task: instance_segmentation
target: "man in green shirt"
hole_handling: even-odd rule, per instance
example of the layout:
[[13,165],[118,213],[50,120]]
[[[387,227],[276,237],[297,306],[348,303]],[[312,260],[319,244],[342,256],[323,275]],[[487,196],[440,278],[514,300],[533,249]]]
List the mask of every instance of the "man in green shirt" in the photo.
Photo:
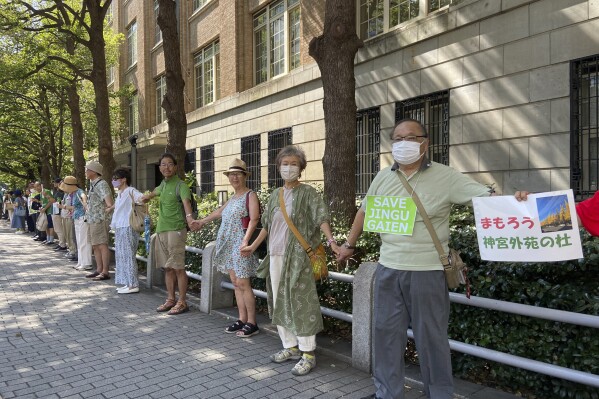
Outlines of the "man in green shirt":
[[[418,353],[426,397],[437,399],[448,399],[453,397],[453,383],[450,352],[447,333],[450,303],[443,267],[431,237],[420,214],[416,214],[412,235],[381,234],[382,243],[375,281],[374,315],[375,323],[373,342],[374,358],[374,368],[373,373],[376,392],[371,398],[396,399],[404,397],[404,356],[407,340],[407,330],[411,325]],[[491,190],[450,167],[429,161],[426,157],[429,140],[424,126],[418,121],[411,119],[404,119],[397,124],[391,136],[394,165],[381,170],[370,185],[367,196],[390,196],[404,198],[412,198],[412,192],[404,187],[397,173],[402,173],[420,199],[447,254],[448,249],[449,231],[449,216],[452,204],[469,204],[473,197],[489,196]],[[346,243],[339,248],[338,260],[345,260],[351,256],[356,242],[362,231],[365,218],[365,200],[357,213]]]
[[[163,267],[165,271],[165,279],[168,296],[166,302],[157,308],[157,312],[166,312],[170,315],[176,315],[190,310],[186,303],[186,294],[188,281],[185,268],[185,248],[187,232],[187,228],[193,220],[191,206],[191,194],[189,188],[177,175],[177,162],[173,154],[165,153],[159,158],[159,169],[164,178],[163,182],[150,193],[143,196],[141,201],[146,202],[157,196],[159,197],[159,213],[156,231],[155,245],[154,249],[157,267]],[[179,291],[179,301],[176,300],[175,291],[177,286]]]

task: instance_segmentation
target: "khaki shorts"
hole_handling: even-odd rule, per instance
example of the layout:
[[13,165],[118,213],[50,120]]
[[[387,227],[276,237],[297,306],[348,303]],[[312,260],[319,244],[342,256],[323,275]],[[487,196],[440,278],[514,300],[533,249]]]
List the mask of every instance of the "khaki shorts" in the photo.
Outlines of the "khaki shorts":
[[157,268],[161,267],[175,269],[185,269],[185,249],[187,232],[186,228],[178,231],[170,231],[158,233],[156,234],[155,245],[155,253],[156,261],[155,263]]
[[89,240],[92,246],[100,245],[104,244],[108,245],[108,237],[109,225],[107,221],[95,223],[89,223],[89,232],[88,234]]

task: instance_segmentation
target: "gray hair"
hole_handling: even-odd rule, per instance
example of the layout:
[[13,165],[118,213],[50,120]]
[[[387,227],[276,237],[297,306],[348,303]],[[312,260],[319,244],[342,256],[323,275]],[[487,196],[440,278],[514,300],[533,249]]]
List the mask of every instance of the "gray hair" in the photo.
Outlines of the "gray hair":
[[390,140],[393,140],[393,136],[396,129],[400,124],[408,122],[412,122],[415,123],[420,126],[422,133],[423,136],[428,137],[428,133],[425,126],[424,125],[421,121],[415,119],[409,118],[406,118],[399,120],[394,126],[389,135]]
[[281,168],[280,167],[283,157],[294,156],[298,158],[300,162],[300,171],[306,170],[307,162],[305,152],[299,146],[293,145],[289,145],[280,150],[276,158],[276,162],[277,168]]

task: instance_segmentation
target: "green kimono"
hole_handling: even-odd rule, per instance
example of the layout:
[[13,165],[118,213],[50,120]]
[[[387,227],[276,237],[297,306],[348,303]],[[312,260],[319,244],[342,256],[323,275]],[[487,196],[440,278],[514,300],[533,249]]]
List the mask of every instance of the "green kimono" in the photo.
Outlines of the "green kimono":
[[[270,278],[270,256],[266,256],[258,270],[258,277],[266,278],[269,312],[273,324],[282,326],[290,330],[297,336],[309,336],[314,335],[323,329],[323,322],[320,310],[320,304],[312,271],[310,259],[291,230],[289,230],[277,299],[277,303],[273,305],[272,285]],[[301,184],[293,189],[293,205],[290,217],[300,233],[314,249],[321,243],[320,225],[330,220],[329,210],[323,199],[312,186]],[[279,188],[272,191],[262,217],[262,224],[269,232],[275,211],[279,209],[279,191],[283,188]]]

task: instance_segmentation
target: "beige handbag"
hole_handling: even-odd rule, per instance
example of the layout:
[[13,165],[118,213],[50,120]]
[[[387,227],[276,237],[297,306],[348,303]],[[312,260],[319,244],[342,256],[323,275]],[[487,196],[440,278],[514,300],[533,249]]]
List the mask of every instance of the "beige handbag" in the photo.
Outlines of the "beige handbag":
[[318,281],[328,278],[328,272],[326,256],[326,252],[324,247],[321,243],[314,251],[312,248],[299,232],[294,224],[291,220],[286,211],[283,194],[283,188],[279,188],[279,201],[280,209],[289,228],[305,250],[311,261],[314,279]]

